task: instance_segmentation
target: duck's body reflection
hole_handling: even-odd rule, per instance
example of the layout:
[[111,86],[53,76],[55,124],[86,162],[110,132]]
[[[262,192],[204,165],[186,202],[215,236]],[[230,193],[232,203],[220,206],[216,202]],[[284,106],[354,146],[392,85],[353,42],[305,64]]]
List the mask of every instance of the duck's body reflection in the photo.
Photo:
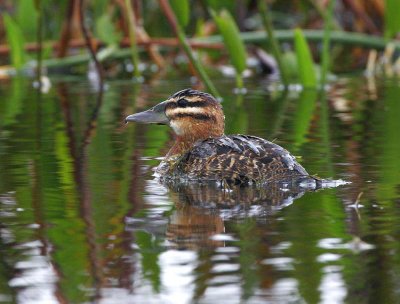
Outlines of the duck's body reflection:
[[182,204],[177,206],[177,208],[170,217],[166,232],[166,237],[171,247],[182,249],[192,249],[208,247],[216,247],[223,246],[223,242],[213,239],[214,235],[223,233],[225,231],[223,220],[218,214],[211,212],[205,212],[205,210],[191,205]]
[[301,197],[304,193],[304,189],[296,188],[282,188],[282,185],[274,184],[268,187],[234,187],[227,190],[222,188],[216,184],[192,184],[180,185],[169,184],[170,197],[175,205],[175,209],[170,216],[166,231],[166,237],[171,247],[182,249],[188,249],[223,246],[223,241],[212,236],[225,233],[224,220],[228,218],[234,218],[255,217],[259,219],[264,219],[276,211],[291,204],[297,198]]

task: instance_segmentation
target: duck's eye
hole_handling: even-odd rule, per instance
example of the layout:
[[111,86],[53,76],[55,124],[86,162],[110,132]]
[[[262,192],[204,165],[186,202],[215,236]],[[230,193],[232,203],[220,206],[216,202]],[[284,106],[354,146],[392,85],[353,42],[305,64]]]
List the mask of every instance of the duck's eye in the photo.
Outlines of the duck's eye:
[[183,99],[179,99],[177,102],[177,103],[179,107],[183,107],[183,108],[187,106],[189,102],[186,99],[182,98]]

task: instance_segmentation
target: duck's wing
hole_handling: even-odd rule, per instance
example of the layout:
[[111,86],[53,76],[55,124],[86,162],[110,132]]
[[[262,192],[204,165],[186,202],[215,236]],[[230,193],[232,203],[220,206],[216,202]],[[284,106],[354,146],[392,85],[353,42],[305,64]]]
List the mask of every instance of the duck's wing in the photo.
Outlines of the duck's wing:
[[178,167],[190,178],[202,179],[230,180],[236,182],[263,181],[267,182],[269,181],[286,180],[300,176],[309,176],[306,171],[287,150],[278,145],[261,138],[253,136],[241,135],[232,135],[216,138],[212,138],[197,142],[192,149],[183,156]]

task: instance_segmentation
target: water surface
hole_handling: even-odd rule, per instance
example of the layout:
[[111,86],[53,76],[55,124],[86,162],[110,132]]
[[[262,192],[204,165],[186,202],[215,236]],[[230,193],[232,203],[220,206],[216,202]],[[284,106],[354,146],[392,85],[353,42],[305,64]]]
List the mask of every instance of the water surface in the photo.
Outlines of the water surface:
[[400,298],[400,101],[400,83],[395,81],[377,81],[372,85],[359,77],[339,80],[324,97],[313,91],[268,92],[265,82],[255,81],[247,85],[250,93],[241,98],[232,94],[232,83],[217,83],[223,90],[227,133],[251,134],[272,140],[290,150],[310,173],[321,177],[347,180],[352,183],[336,188],[278,197],[273,190],[258,193],[245,190],[228,194],[230,200],[219,191],[186,187],[170,189],[159,184],[152,176],[152,169],[166,152],[174,139],[166,126],[123,125],[125,115],[147,108],[178,90],[190,86],[184,80],[166,81],[160,80],[141,86],[129,81],[110,81],[100,101],[96,89],[82,79],[54,79],[49,93],[40,96],[27,79],[16,79],[0,82],[0,302],[9,303],[262,303],[342,303],[398,303]]

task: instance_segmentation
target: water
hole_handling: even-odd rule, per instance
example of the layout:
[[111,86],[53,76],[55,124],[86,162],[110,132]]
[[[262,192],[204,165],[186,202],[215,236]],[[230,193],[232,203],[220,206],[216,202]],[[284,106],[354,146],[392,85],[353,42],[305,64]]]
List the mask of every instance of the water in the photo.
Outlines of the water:
[[324,97],[312,91],[267,92],[262,81],[248,84],[249,93],[242,98],[231,95],[231,83],[216,83],[223,91],[227,133],[251,134],[272,140],[290,150],[310,173],[352,182],[340,187],[314,192],[279,194],[271,190],[262,193],[246,190],[225,193],[216,190],[191,187],[166,188],[153,179],[151,170],[172,144],[171,133],[166,126],[123,125],[124,116],[149,107],[189,84],[182,80],[169,81],[156,80],[141,87],[129,81],[109,82],[101,103],[97,98],[96,89],[81,79],[54,79],[49,93],[39,96],[27,79],[16,79],[0,82],[0,303],[194,303],[400,303],[400,118],[400,83],[395,81],[366,82],[362,77],[338,80]]

